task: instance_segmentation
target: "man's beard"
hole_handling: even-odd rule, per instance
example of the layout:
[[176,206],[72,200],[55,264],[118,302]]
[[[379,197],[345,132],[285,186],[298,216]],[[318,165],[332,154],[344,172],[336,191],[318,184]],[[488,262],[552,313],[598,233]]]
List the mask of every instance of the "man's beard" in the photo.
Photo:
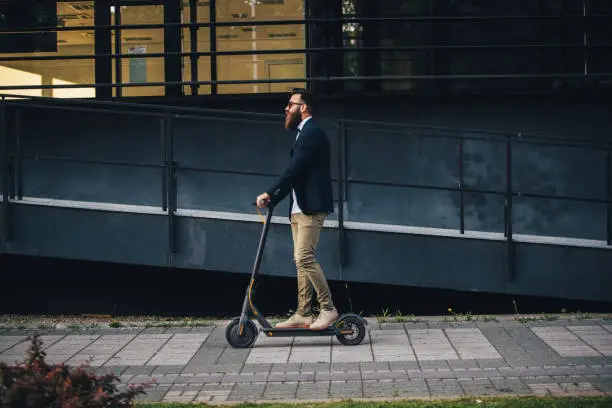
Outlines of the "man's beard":
[[286,118],[285,125],[286,129],[291,130],[295,130],[299,127],[298,126],[301,121],[301,116],[298,112],[292,113],[287,117]]

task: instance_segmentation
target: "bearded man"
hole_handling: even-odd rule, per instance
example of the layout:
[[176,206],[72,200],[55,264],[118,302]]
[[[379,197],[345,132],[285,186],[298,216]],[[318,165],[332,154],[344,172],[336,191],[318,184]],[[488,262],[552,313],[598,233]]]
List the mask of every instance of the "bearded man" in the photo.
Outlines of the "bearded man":
[[[312,97],[308,91],[301,89],[294,89],[285,108],[285,128],[290,131],[296,131],[296,140],[291,152],[290,164],[280,178],[262,194],[258,196],[256,202],[261,209],[271,204],[274,206],[286,196],[290,195],[289,216],[291,223],[298,288],[298,310],[287,320],[275,325],[282,328],[304,327],[313,330],[322,330],[327,328],[340,316],[333,303],[328,284],[323,271],[317,261],[315,254],[325,218],[333,211],[333,200],[330,157],[330,143],[325,133],[313,118],[314,107]],[[314,321],[312,306],[313,288],[316,293],[320,309],[319,317]]]

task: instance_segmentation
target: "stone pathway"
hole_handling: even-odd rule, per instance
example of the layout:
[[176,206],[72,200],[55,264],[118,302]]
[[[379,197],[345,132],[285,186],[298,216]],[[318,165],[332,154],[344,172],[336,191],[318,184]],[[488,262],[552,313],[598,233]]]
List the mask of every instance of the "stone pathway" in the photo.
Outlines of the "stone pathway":
[[[335,338],[304,337],[300,338],[268,338],[261,335],[252,349],[233,349],[225,342],[223,321],[218,326],[191,328],[110,329],[44,332],[42,338],[48,361],[78,365],[87,361],[98,373],[113,372],[120,376],[123,386],[155,379],[156,383],[141,400],[156,401],[218,401],[311,400],[349,398],[439,397],[501,395],[612,395],[612,325],[610,320],[599,319],[521,323],[515,320],[480,322],[452,322],[431,321],[381,324],[369,318],[368,334],[360,346],[342,346]],[[0,361],[7,363],[22,361],[28,346],[27,331],[0,330]]]

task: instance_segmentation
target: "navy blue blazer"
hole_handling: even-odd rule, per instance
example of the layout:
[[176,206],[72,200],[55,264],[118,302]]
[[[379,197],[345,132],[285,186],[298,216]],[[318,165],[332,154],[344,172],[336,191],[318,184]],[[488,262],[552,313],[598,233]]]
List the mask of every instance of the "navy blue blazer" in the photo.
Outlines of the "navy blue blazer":
[[323,129],[317,125],[312,117],[304,125],[291,151],[291,162],[279,179],[265,191],[270,195],[270,203],[275,207],[288,193],[290,197],[289,215],[293,204],[293,197],[290,190],[295,189],[297,201],[304,214],[311,215],[318,213],[332,213],[334,209],[331,175],[330,152],[330,143]]

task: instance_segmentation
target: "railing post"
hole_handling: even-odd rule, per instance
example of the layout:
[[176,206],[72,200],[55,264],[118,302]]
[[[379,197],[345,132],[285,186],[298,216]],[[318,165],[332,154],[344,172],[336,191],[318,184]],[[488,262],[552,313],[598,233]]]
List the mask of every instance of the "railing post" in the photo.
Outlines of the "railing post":
[[168,191],[167,174],[168,170],[167,145],[165,123],[165,119],[160,117],[160,131],[161,153],[162,165],[164,166],[161,173],[161,177],[162,185],[161,183],[162,195],[162,211],[167,211],[168,195],[167,197]]
[[21,110],[16,108],[15,113],[15,129],[16,151],[16,164],[15,175],[16,193],[18,201],[23,199],[23,181],[22,177],[23,171],[22,165],[21,150]]
[[465,215],[464,192],[464,165],[463,160],[464,140],[462,135],[459,141],[459,159],[459,178],[460,200],[460,233],[463,234],[465,233]]
[[[512,176],[512,140],[510,135],[507,139],[506,150],[506,213],[506,256],[507,274],[508,280],[512,282],[516,279],[515,266],[515,249],[513,239],[513,220],[512,203],[513,199]],[[522,134],[518,134],[519,139]]]
[[174,155],[173,150],[174,145],[172,117],[170,111],[167,111],[165,120],[166,128],[166,156],[167,160],[166,173],[167,195],[168,229],[168,251],[170,256],[175,253],[175,246],[174,221],[176,205],[175,200],[175,194],[176,190],[175,185]]
[[5,250],[7,242],[11,239],[10,221],[9,180],[9,165],[8,142],[8,130],[6,109],[7,109],[5,97],[3,95],[0,101],[0,146],[1,152],[0,159],[2,171],[2,230],[1,239],[2,249]]
[[338,260],[340,268],[340,275],[342,275],[342,268],[347,267],[347,244],[346,233],[344,227],[344,211],[345,189],[345,154],[346,130],[342,121],[337,122],[338,148],[338,155],[337,159],[338,169],[337,173],[338,177],[337,187],[338,207]]
[[612,156],[612,151],[608,148],[606,158],[606,178],[605,176],[606,184],[607,216],[607,235],[606,239],[607,245],[612,245]]

